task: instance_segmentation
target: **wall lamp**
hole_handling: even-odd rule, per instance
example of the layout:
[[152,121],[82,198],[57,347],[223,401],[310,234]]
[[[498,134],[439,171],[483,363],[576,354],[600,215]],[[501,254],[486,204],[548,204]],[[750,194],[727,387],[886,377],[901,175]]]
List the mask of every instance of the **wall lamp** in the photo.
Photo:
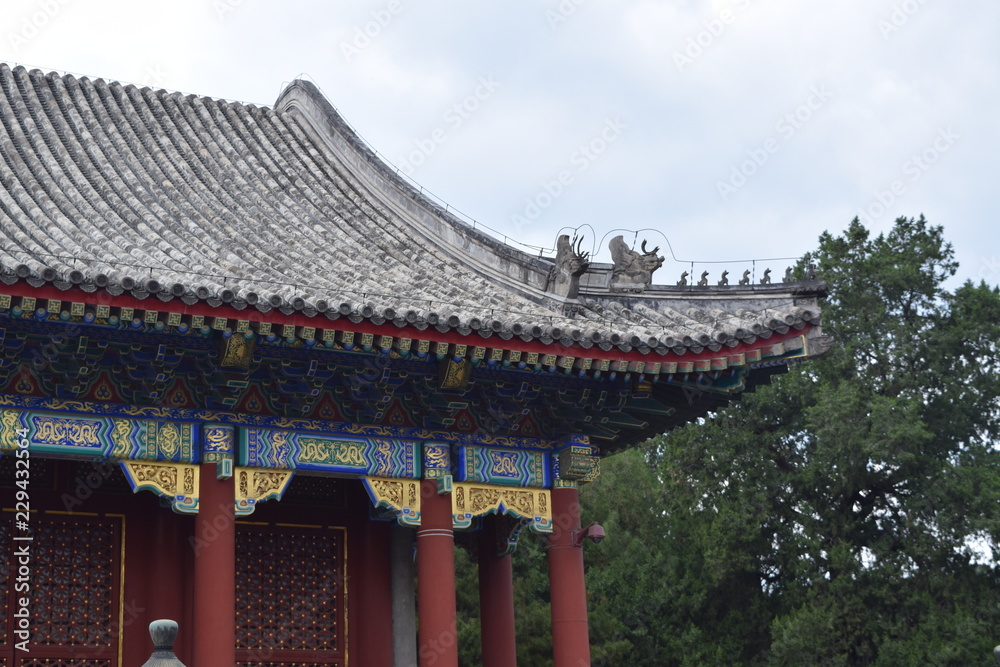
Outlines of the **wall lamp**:
[[580,530],[573,531],[573,545],[576,547],[582,547],[584,539],[589,539],[596,544],[600,543],[605,537],[605,529],[595,521]]

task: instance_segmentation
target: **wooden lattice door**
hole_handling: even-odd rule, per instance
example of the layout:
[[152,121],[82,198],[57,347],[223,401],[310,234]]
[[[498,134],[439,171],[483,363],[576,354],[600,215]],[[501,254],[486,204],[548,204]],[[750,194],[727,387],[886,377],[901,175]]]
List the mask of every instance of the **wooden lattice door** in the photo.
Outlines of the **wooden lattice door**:
[[301,667],[342,666],[347,664],[346,637],[345,543],[343,529],[281,525],[239,524],[236,538],[237,566],[237,661],[238,667]]
[[[16,542],[12,539],[14,515],[4,511],[0,525],[1,556],[4,576],[0,583],[6,604],[1,617],[5,632],[0,650],[0,667],[121,667],[119,654],[120,638],[117,629],[121,627],[121,519],[63,514],[32,513],[31,519],[32,542]],[[21,597],[29,601],[31,639],[27,652],[17,649],[16,614],[21,607]],[[24,578],[24,547],[28,544],[27,583]]]

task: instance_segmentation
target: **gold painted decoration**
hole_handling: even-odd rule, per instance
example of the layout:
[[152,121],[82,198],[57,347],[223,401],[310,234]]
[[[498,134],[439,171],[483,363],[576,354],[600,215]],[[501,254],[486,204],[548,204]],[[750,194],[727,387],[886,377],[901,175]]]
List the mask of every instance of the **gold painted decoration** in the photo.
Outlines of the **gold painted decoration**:
[[31,420],[35,428],[32,437],[32,443],[44,446],[71,446],[89,448],[101,448],[101,442],[100,433],[102,422],[95,420],[35,415]]
[[248,369],[252,360],[254,348],[255,336],[240,333],[231,335],[222,339],[222,349],[220,365],[225,368]]
[[455,483],[451,495],[452,499],[453,525],[456,530],[472,528],[473,518],[491,514],[508,515],[524,520],[533,532],[543,534],[552,533],[551,492],[547,489],[525,489],[476,484]]
[[137,492],[147,490],[167,499],[175,512],[183,514],[196,514],[198,510],[200,483],[199,485],[199,466],[187,464],[151,462],[123,461],[119,463],[133,491]]
[[415,526],[420,526],[421,505],[420,480],[363,477],[362,480],[375,509],[385,509],[395,515],[397,521],[400,525]]
[[423,445],[423,458],[424,476],[427,478],[436,478],[446,476],[451,474],[451,466],[450,445],[447,443],[439,443],[425,442]]
[[450,391],[463,391],[467,388],[468,382],[471,376],[473,365],[467,358],[457,362],[452,358],[448,358],[440,361],[440,389]]
[[235,488],[235,512],[237,516],[246,516],[253,513],[258,503],[273,499],[280,500],[289,486],[294,474],[292,470],[271,470],[236,467],[235,472],[236,483]]
[[366,465],[366,454],[367,442],[353,442],[344,440],[334,441],[328,438],[316,438],[300,436],[297,441],[300,448],[298,459],[300,463],[319,465],[362,467]]
[[0,412],[0,450],[5,451],[13,451],[18,449],[18,443],[20,439],[18,432],[23,429],[20,418],[21,412],[13,410],[4,410]]

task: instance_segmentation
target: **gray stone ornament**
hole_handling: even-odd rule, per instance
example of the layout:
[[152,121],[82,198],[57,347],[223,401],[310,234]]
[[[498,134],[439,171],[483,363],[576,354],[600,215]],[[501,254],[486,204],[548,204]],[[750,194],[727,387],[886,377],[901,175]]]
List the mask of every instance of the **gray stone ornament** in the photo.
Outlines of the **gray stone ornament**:
[[177,657],[172,650],[178,630],[178,625],[175,621],[167,619],[158,619],[150,623],[149,632],[154,645],[154,649],[149,659],[141,667],[186,667]]

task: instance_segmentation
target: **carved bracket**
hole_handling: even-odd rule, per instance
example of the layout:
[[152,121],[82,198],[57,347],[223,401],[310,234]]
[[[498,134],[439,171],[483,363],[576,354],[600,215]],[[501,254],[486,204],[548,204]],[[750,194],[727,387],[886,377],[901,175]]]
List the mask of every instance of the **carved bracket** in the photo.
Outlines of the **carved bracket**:
[[363,477],[362,480],[372,502],[376,509],[385,509],[393,516],[400,525],[413,526],[420,526],[421,505],[420,480]]
[[507,515],[524,520],[533,532],[543,534],[552,533],[551,492],[546,489],[523,489],[475,484],[458,483],[454,485],[452,495],[453,526],[457,530],[471,528],[474,518],[490,514]]
[[144,490],[152,491],[169,502],[175,512],[183,514],[197,514],[199,504],[199,469],[198,465],[169,463],[125,461],[121,461],[120,466],[133,491],[138,492]]
[[237,516],[246,516],[252,514],[257,504],[272,499],[280,500],[287,489],[294,475],[294,471],[245,468],[240,467],[235,469],[236,482],[235,487],[235,511]]

